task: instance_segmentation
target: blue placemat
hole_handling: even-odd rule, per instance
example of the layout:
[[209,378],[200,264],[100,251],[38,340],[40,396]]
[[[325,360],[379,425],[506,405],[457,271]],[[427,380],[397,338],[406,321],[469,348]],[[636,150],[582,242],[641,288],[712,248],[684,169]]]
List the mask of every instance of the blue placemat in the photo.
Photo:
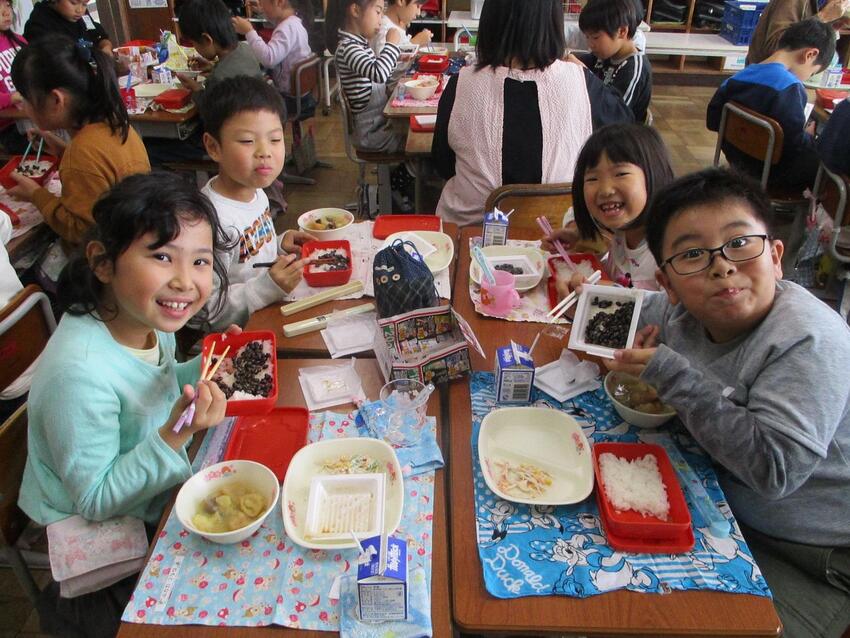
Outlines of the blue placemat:
[[[702,518],[689,504],[695,525],[695,546],[690,552],[674,555],[621,553],[608,546],[600,521],[595,495],[578,504],[567,506],[531,506],[504,501],[491,492],[487,486],[479,465],[477,443],[481,419],[496,407],[492,373],[477,372],[471,376],[473,480],[477,513],[478,547],[487,590],[496,597],[505,598],[555,594],[584,597],[618,589],[659,593],[675,590],[702,589],[770,596],[770,592],[726,503],[710,461],[680,424],[653,431],[654,437],[665,431],[672,437],[690,465],[700,477],[709,495],[732,523],[734,532],[727,538],[715,538],[699,525]],[[564,411],[577,420],[590,441],[640,442],[640,429],[622,422],[602,389],[585,393],[562,404],[535,388],[531,405]]]
[[[340,600],[330,598],[328,594],[335,578],[356,572],[357,550],[308,550],[292,543],[285,534],[280,506],[274,508],[257,533],[240,543],[229,545],[214,544],[185,530],[172,511],[121,619],[128,622],[172,625],[189,624],[242,626],[260,626],[274,624],[313,630],[340,631]],[[431,549],[434,484],[434,472],[404,478],[405,500],[401,523],[396,535],[408,540],[408,565],[425,573],[425,591],[430,601]],[[360,436],[353,415],[326,413],[311,413],[308,441]],[[197,468],[213,459],[217,448],[214,437],[207,437],[195,458]],[[431,419],[426,427],[434,428],[435,422]],[[430,602],[422,608],[430,610]]]

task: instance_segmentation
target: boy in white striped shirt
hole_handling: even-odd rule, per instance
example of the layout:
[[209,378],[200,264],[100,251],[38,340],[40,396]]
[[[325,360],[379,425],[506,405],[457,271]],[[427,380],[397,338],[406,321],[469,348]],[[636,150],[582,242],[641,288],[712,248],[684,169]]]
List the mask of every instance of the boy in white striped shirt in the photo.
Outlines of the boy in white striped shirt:
[[634,114],[636,122],[645,122],[651,97],[652,77],[649,60],[637,48],[633,40],[641,19],[637,7],[637,0],[588,0],[579,17],[579,27],[586,37],[591,53],[580,54],[576,57],[607,85],[616,89]]
[[388,31],[386,44],[378,56],[369,47],[369,42],[379,31],[384,8],[384,0],[331,0],[328,5],[326,24],[326,38],[329,50],[335,50],[335,62],[343,93],[349,104],[354,120],[353,142],[358,149],[389,153],[397,152],[403,149],[405,140],[404,135],[392,130],[383,114],[388,97],[386,84],[396,65],[400,52],[398,45],[400,34],[395,30]]

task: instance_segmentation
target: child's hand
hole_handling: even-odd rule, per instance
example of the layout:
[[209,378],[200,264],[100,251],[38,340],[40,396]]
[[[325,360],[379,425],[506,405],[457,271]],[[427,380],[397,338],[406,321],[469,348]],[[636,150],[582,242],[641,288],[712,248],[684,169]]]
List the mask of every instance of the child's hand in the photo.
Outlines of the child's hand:
[[411,38],[411,43],[419,45],[423,45],[428,44],[432,41],[433,37],[433,33],[428,29],[424,29]]
[[561,229],[553,230],[552,235],[544,236],[542,242],[542,247],[546,250],[552,253],[556,252],[554,244],[554,240],[560,240],[565,249],[569,250],[577,242],[579,238],[577,230],[573,228],[566,227]]
[[211,70],[214,66],[214,63],[201,56],[196,55],[191,58],[188,63],[189,68],[196,71],[206,72]]
[[818,13],[817,16],[822,22],[832,22],[841,19],[849,7],[850,9],[850,0],[829,0]]
[[281,242],[281,246],[284,251],[290,254],[300,254],[302,246],[311,241],[316,241],[315,237],[306,232],[298,230],[289,230],[285,232]]
[[12,105],[16,105],[22,103],[23,99],[20,93],[16,91],[12,93],[11,92],[10,99]]
[[241,35],[245,35],[249,32],[254,30],[253,26],[250,21],[245,18],[236,16],[231,18],[231,21],[237,33]]
[[604,359],[605,366],[610,370],[623,372],[640,378],[640,376],[656,352],[659,329],[658,325],[647,325],[636,333],[633,348],[614,351],[614,360]]
[[298,284],[302,278],[302,270],[309,260],[296,259],[295,255],[292,254],[279,257],[275,263],[269,270],[270,276],[277,286],[287,293],[291,292]]
[[804,131],[810,135],[814,136],[816,134],[817,126],[817,121],[812,120],[805,126]]
[[558,293],[559,299],[563,299],[568,295],[573,292],[580,294],[582,284],[586,282],[586,278],[580,274],[574,273],[567,279],[556,278],[556,289]]
[[[190,385],[185,385],[182,394],[173,407],[168,420],[158,431],[164,442],[176,451],[180,449],[193,433],[215,426],[224,419],[227,399],[217,384],[211,381],[199,381],[197,391]],[[173,432],[174,427],[191,403],[195,398],[195,412],[191,423],[185,423],[178,433]]]
[[184,87],[194,92],[201,90],[203,88],[201,84],[194,79],[189,77],[186,74],[176,73],[178,79]]
[[225,335],[230,336],[236,336],[240,335],[243,331],[239,325],[235,324],[230,324],[225,331]]
[[396,29],[390,29],[387,33],[386,38],[386,42],[393,44],[397,44],[401,41],[401,36],[400,32]]
[[8,194],[19,200],[31,202],[34,194],[41,186],[32,179],[21,174],[16,170],[9,175],[18,183],[13,187],[7,190]]

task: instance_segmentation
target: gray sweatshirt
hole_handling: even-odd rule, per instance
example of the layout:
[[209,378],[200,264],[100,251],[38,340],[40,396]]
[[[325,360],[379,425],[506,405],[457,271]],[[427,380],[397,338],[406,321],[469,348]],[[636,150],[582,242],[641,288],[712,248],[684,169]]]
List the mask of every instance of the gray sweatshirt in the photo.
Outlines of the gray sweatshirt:
[[647,293],[641,315],[641,325],[659,324],[661,344],[641,377],[657,388],[663,401],[675,408],[686,428],[718,465],[719,481],[738,520],[771,536],[800,543],[850,547],[850,329],[837,313],[795,283],[780,281],[771,313],[752,332],[725,344],[712,343],[701,323],[680,305],[672,306],[665,293]]
[[192,98],[198,108],[202,107],[205,91],[210,90],[218,83],[229,78],[244,76],[254,77],[264,79],[264,74],[249,45],[245,42],[240,42],[235,49],[217,62],[209,74],[203,89],[193,92]]

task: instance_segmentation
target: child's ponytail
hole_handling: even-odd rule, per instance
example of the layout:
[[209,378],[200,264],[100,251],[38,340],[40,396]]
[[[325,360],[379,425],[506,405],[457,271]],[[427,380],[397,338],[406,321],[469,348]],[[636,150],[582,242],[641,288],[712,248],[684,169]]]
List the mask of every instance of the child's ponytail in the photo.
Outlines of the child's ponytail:
[[122,142],[126,141],[129,130],[129,116],[119,92],[112,57],[82,39],[76,42],[64,35],[49,39],[40,39],[22,49],[16,56],[11,69],[12,80],[20,94],[37,110],[52,90],[59,89],[69,93],[69,114],[73,128],[81,128],[87,123],[107,122],[113,132],[120,135]]

